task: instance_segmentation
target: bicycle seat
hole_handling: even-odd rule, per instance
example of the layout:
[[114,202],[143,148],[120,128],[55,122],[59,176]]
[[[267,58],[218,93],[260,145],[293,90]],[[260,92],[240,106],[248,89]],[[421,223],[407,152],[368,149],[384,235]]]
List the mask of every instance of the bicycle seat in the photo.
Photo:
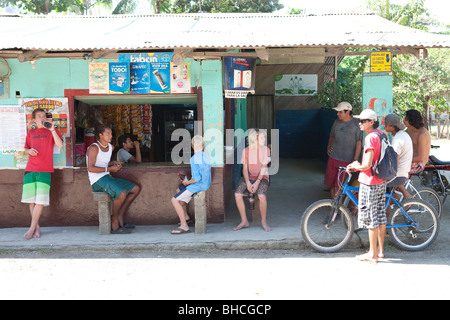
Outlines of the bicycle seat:
[[436,158],[435,156],[431,155],[430,155],[429,159],[432,164],[440,166],[450,166],[450,161],[442,161]]

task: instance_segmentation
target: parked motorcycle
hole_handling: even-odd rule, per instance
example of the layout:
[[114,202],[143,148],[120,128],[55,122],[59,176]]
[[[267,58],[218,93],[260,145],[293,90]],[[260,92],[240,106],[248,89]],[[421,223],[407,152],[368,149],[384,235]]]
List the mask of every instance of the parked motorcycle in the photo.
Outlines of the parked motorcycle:
[[[423,171],[417,174],[420,179],[422,186],[428,187],[434,189],[439,195],[443,197],[442,203],[444,203],[447,196],[450,192],[450,161],[442,161],[437,158],[433,155],[429,155],[429,160]],[[439,148],[439,146],[435,146],[431,145],[432,148]]]

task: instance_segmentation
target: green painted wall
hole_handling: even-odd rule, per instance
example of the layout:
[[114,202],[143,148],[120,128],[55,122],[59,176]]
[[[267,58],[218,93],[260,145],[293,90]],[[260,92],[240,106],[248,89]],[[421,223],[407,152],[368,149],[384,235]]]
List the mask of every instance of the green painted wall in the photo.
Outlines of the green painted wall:
[[[21,63],[15,59],[7,59],[12,71],[10,78],[10,93],[8,99],[0,99],[0,105],[18,105],[15,91],[19,91],[22,98],[49,98],[64,97],[64,89],[89,89],[88,61],[77,59],[73,60],[66,58],[54,58],[50,59],[41,59],[36,61],[33,68],[31,63],[27,62]],[[200,62],[188,59],[191,63],[191,87],[202,87],[204,120],[203,128],[205,133],[209,134],[208,139],[205,144],[214,162],[213,166],[223,166],[223,141],[224,125],[222,71],[222,60],[208,60]],[[0,157],[1,161],[8,161],[10,156]],[[116,60],[98,60],[98,62],[112,62]]]
[[392,75],[386,72],[381,73],[363,73],[362,92],[362,109],[371,108],[376,112],[380,122],[380,130],[385,130],[383,125],[385,116],[393,112],[393,84]]
[[201,63],[202,68],[201,79],[202,79],[203,103],[203,114],[204,122],[203,126],[205,139],[205,149],[213,161],[213,166],[218,167],[222,167],[224,164],[224,143],[223,139],[224,135],[224,119],[223,90],[222,78],[223,80],[222,63],[220,60],[206,60]]

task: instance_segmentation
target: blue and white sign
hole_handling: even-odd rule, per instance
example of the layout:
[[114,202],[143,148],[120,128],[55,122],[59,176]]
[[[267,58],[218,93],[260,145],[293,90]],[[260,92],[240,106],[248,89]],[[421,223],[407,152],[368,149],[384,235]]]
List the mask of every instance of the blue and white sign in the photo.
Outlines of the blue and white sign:
[[130,93],[150,93],[150,62],[131,62],[130,65]]
[[111,94],[123,94],[130,93],[130,68],[128,62],[119,62],[117,63],[109,63],[109,89]]
[[119,54],[118,57],[119,62],[141,63],[146,62],[150,63],[150,93],[170,93],[171,75],[171,63],[174,52],[168,52],[166,53],[133,53]]

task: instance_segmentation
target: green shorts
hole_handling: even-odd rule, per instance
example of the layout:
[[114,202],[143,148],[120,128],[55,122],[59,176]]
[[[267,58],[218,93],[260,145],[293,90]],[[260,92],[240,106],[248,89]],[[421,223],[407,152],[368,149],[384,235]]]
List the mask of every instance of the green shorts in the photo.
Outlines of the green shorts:
[[135,184],[129,181],[119,178],[115,178],[108,174],[104,176],[95,182],[92,186],[93,191],[98,192],[106,192],[114,201],[124,190],[128,194],[135,186]]
[[50,196],[51,173],[47,172],[26,172],[24,176],[23,189],[22,198],[21,202],[26,203],[31,203],[49,206]]

